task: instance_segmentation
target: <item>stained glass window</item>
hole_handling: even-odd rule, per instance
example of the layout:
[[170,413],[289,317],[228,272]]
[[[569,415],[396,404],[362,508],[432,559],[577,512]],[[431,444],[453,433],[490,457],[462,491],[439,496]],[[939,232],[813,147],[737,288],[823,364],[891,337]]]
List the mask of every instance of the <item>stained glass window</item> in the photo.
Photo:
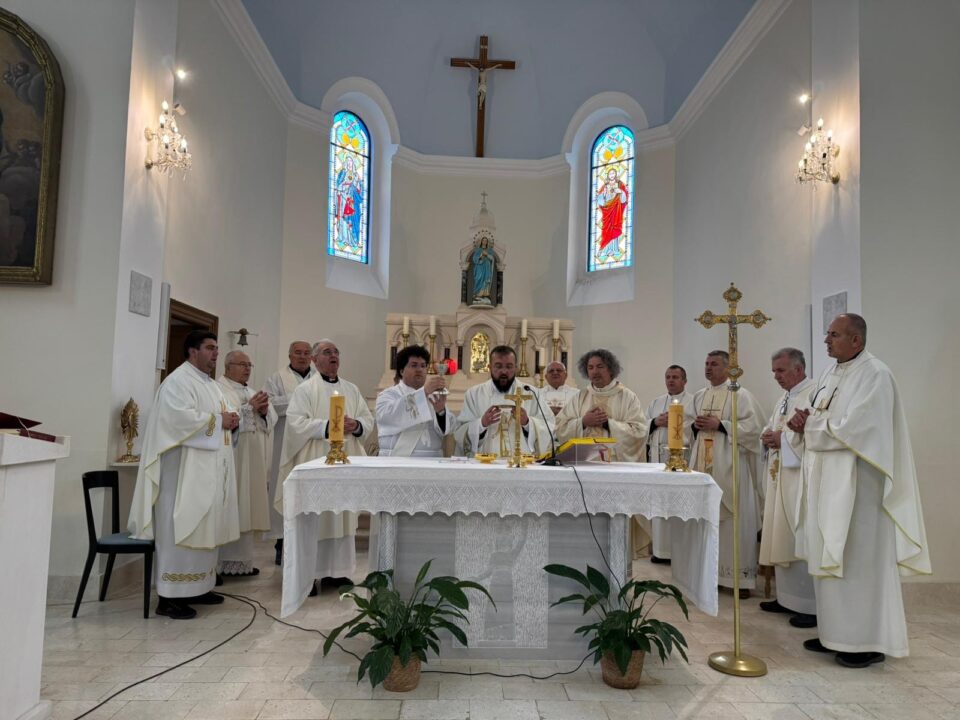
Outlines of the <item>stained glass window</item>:
[[358,116],[348,111],[340,111],[335,114],[330,139],[330,154],[328,206],[329,210],[328,235],[328,254],[363,263],[369,262],[370,155],[371,145],[369,130]]
[[601,133],[594,142],[591,154],[591,184],[588,259],[588,271],[628,267],[632,264],[633,238],[632,234],[634,170],[634,136],[631,130],[624,126],[614,126]]

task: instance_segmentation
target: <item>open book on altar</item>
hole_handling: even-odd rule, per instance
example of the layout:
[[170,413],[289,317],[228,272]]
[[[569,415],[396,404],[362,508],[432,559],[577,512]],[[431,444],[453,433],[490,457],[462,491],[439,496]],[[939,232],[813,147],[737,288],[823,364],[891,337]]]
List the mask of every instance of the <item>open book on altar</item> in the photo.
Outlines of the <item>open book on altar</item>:
[[[557,448],[555,457],[565,465],[574,465],[587,462],[609,462],[610,453],[607,446],[617,442],[615,438],[595,437],[574,438],[567,441]],[[551,457],[553,453],[547,453],[539,459],[546,459]]]

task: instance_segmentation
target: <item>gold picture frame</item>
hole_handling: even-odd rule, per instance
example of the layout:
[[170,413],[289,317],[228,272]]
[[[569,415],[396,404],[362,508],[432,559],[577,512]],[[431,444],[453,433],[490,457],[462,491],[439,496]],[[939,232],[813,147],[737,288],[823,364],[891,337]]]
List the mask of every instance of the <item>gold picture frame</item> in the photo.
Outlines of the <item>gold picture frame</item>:
[[52,283],[56,218],[64,106],[64,85],[59,65],[46,42],[28,25],[15,15],[0,8],[0,283],[48,285]]

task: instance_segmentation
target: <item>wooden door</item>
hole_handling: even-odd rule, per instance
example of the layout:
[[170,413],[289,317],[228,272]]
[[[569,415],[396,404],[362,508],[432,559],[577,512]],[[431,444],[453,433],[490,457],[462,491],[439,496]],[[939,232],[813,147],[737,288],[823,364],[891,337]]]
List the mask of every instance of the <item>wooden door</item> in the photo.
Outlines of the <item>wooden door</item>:
[[203,330],[218,333],[218,317],[207,312],[171,298],[168,320],[168,328],[166,354],[166,368],[161,374],[161,381],[185,360],[183,352],[183,345],[187,335],[194,330]]

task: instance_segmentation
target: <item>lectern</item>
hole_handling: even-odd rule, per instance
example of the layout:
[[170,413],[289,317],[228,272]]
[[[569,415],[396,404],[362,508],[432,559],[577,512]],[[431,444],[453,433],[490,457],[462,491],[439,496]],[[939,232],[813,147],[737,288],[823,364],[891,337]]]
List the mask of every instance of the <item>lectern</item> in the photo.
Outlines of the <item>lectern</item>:
[[40,691],[54,484],[55,460],[69,456],[69,437],[57,437],[54,442],[0,433],[0,579],[0,609],[0,696],[3,700],[4,716],[20,720],[40,720],[49,716],[50,703],[40,701]]

